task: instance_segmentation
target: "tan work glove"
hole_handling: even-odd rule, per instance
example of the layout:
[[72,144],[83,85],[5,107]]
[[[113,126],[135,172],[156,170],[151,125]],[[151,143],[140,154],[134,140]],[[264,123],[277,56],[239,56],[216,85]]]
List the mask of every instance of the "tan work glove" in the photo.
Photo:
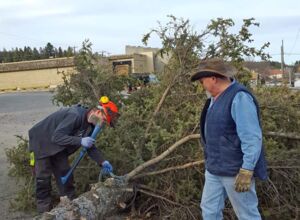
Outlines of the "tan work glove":
[[240,170],[236,177],[235,182],[235,191],[240,192],[245,192],[250,190],[251,180],[253,175],[253,171],[248,170],[241,168],[240,169]]

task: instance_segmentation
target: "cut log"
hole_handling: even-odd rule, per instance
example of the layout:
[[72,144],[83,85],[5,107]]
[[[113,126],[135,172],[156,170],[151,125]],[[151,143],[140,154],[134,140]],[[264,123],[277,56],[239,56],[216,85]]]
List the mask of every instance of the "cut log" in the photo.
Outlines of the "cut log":
[[76,220],[92,220],[96,219],[103,220],[110,216],[114,215],[119,211],[123,209],[126,202],[132,195],[132,189],[128,187],[128,185],[124,183],[123,185],[115,184],[114,178],[108,178],[104,183],[100,182],[93,185],[91,190],[81,195],[77,198],[71,201],[65,197],[62,197],[60,202],[55,208],[48,212],[36,217],[35,220]]

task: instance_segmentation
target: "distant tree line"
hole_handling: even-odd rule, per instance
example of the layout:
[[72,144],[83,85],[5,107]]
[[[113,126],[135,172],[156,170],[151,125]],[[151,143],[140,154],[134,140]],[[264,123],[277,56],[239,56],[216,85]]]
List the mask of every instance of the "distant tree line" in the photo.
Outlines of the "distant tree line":
[[22,61],[35,60],[52,58],[69,57],[74,56],[74,52],[73,48],[69,46],[67,49],[62,49],[61,47],[55,48],[51,43],[47,43],[45,47],[41,47],[38,49],[35,47],[32,48],[28,46],[26,46],[23,48],[17,48],[17,47],[10,50],[6,50],[4,47],[4,49],[0,51],[0,63],[13,62]]
[[270,63],[272,67],[279,69],[281,68],[281,63],[276,61],[271,61]]

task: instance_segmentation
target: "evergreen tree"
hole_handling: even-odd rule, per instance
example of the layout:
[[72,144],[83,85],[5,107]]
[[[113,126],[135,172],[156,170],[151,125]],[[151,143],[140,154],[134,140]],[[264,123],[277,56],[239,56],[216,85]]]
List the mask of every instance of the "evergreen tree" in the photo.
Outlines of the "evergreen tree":
[[0,51],[0,63],[4,62],[3,61],[3,51]]
[[13,55],[11,51],[7,51],[7,61],[5,62],[13,62]]
[[0,61],[4,63],[7,62],[7,57],[8,53],[7,55],[7,50],[4,48],[2,52],[2,61]]
[[19,51],[18,53],[19,55],[19,61],[24,61],[24,52],[22,48],[19,48],[18,52]]
[[28,46],[27,48],[25,45],[24,49],[24,53],[23,60],[27,61],[28,60],[32,60],[32,49]]
[[13,62],[16,62],[21,60],[20,54],[19,53],[19,49],[17,47],[14,49],[12,49],[12,53],[13,55],[12,56]]
[[61,47],[59,47],[58,50],[58,57],[63,57],[63,51]]
[[39,52],[35,46],[33,49],[32,55],[32,59],[35,60],[40,59],[41,56],[40,56]]
[[51,43],[48,42],[45,48],[45,57],[47,58],[54,57],[55,54],[54,47]]
[[66,57],[70,57],[74,55],[73,50],[73,48],[69,46],[66,52]]
[[42,59],[46,59],[46,56],[45,49],[41,47],[39,49],[40,58]]

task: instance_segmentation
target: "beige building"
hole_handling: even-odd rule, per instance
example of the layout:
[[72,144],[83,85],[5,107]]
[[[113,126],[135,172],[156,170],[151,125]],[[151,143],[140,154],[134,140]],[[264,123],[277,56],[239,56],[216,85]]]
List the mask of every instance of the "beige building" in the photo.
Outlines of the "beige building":
[[157,73],[163,71],[164,65],[168,63],[169,57],[161,57],[159,53],[159,49],[157,48],[142,47],[130,46],[126,46],[125,51],[125,55],[120,55],[110,56],[109,59],[112,64],[113,68],[116,73],[121,75],[138,74],[144,74]]
[[0,90],[20,90],[25,89],[50,88],[62,83],[62,74],[57,73],[62,72],[69,73],[74,72],[74,61],[73,56],[69,58],[60,58],[40,60],[28,61],[19,62],[5,63],[0,64]]

